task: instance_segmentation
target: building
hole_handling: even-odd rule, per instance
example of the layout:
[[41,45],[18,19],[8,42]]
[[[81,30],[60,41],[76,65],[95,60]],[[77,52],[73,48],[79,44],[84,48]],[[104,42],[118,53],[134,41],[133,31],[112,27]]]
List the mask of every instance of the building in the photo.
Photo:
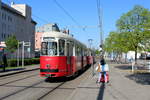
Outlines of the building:
[[25,4],[16,4],[12,3],[10,6],[4,3],[0,0],[0,42],[3,41],[5,41],[9,36],[14,35],[16,36],[17,40],[21,41],[30,42],[31,42],[31,47],[30,47],[31,49],[30,50],[32,55],[34,54],[35,37],[35,27],[36,23],[31,17],[31,12],[32,14],[31,7]]
[[58,26],[55,22],[55,24],[49,24],[51,23],[47,24],[46,24],[40,27],[38,27],[36,28],[36,32],[46,32],[55,31],[59,32],[60,31]]
[[41,48],[41,38],[43,33],[46,32],[56,31],[59,32],[60,31],[58,25],[56,24],[46,24],[40,27],[38,27],[36,28],[35,39],[35,50],[39,51]]

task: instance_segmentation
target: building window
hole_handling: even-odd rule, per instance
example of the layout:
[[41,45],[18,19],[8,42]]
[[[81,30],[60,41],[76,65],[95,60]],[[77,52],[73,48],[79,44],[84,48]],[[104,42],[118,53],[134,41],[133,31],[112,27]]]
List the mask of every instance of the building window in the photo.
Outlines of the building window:
[[5,40],[6,36],[4,33],[4,38]]
[[2,19],[6,20],[6,14],[2,13]]
[[12,20],[11,16],[8,16],[8,21],[11,22],[12,22]]
[[3,33],[1,35],[3,40]]
[[2,13],[2,19],[4,19],[4,13]]

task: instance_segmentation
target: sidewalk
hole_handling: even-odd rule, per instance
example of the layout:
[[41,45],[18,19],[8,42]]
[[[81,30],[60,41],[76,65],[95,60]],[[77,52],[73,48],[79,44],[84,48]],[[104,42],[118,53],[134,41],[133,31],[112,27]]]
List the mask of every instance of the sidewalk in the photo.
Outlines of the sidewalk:
[[[92,73],[93,72],[89,71],[88,77],[80,83],[80,84],[73,92],[68,98],[67,100],[102,100],[101,98],[103,97],[98,96],[100,91],[100,94],[101,92],[103,96],[104,89],[104,85],[106,84],[99,83],[101,84],[97,83],[96,82],[96,81],[98,77],[98,72],[97,74],[94,70],[95,75],[93,76],[92,77]],[[93,65],[95,66],[98,64]],[[92,68],[88,69],[91,70],[91,69]]]
[[0,73],[0,77],[2,77],[6,76],[20,73],[29,71],[38,70],[39,68],[39,63],[38,65],[34,65],[24,66],[24,68],[18,68],[12,69],[8,69],[4,72],[1,71]]
[[[121,70],[116,67],[113,67],[117,65],[111,64],[110,65],[110,83],[99,83],[101,84],[96,83],[96,82],[98,75],[97,73],[93,78],[90,72],[88,76],[88,77],[80,83],[80,84],[68,98],[67,100],[150,100],[150,96],[149,95],[150,89],[149,85],[138,84],[137,82],[128,78],[128,76],[132,75],[132,73],[122,70]],[[122,66],[124,65],[119,65]]]
[[[67,100],[101,100],[103,99],[98,99],[99,92],[100,88],[100,84],[96,84],[96,76],[92,77],[91,74],[90,74],[88,78],[88,79],[85,80],[81,82],[81,83],[69,97]],[[100,92],[103,92],[103,88],[102,91]]]

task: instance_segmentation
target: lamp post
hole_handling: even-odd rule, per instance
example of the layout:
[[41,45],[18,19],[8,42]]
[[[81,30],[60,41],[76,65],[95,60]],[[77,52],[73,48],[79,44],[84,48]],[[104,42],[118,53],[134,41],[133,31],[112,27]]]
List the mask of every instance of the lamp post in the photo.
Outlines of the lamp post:
[[[92,57],[91,49],[93,40],[94,39],[88,39],[89,45],[90,50],[89,51],[90,55],[88,55]],[[92,76],[94,76],[94,68],[93,61],[90,61],[92,62],[91,66]],[[93,60],[93,58],[91,59]]]
[[94,39],[88,39],[89,45],[90,50],[92,45],[93,40]]

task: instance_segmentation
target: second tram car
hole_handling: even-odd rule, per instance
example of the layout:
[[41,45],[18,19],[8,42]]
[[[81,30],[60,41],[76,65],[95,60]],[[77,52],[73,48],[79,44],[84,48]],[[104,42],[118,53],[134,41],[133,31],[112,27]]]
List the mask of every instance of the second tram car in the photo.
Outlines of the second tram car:
[[92,64],[92,57],[88,55],[88,51],[86,46],[68,34],[67,34],[60,32],[47,32],[43,34],[42,39],[41,49],[40,64],[40,75],[46,77],[55,77],[70,76],[74,75],[80,70],[84,70],[86,66]]

